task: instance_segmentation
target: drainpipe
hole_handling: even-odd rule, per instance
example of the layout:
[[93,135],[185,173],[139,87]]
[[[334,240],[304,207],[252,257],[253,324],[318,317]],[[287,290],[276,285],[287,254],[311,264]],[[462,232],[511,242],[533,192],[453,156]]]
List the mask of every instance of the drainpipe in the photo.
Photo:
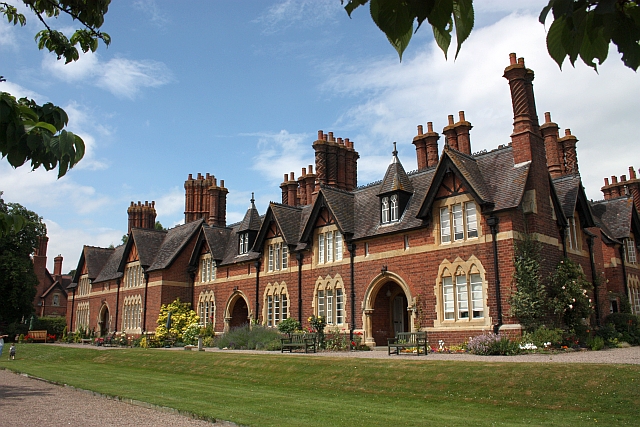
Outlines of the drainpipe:
[[256,283],[255,294],[256,292],[255,301],[255,320],[256,324],[259,320],[260,307],[259,300],[259,279],[261,262],[259,260],[254,263],[254,265],[256,272]]
[[298,265],[298,321],[302,326],[302,320],[303,316],[302,312],[303,308],[302,289],[302,277],[303,255],[302,251],[296,253],[296,258]]
[[149,274],[146,272],[144,272],[145,282],[144,300],[143,317],[143,324],[142,331],[144,335],[146,332],[146,328],[147,308],[147,304],[148,284]]
[[624,292],[626,297],[629,299],[629,296],[628,285],[626,267],[624,249],[624,241],[623,243],[619,249],[621,260],[621,262],[623,277]]
[[74,316],[75,300],[76,288],[73,288],[72,299],[72,306],[71,315],[69,332],[74,331],[73,328],[73,320]]
[[192,310],[196,310],[195,301],[195,279],[196,271],[191,265],[188,270],[191,292],[191,308]]
[[492,216],[487,219],[487,224],[490,228],[492,236],[495,278],[495,284],[496,292],[495,292],[497,307],[497,322],[494,326],[494,333],[498,335],[499,330],[503,323],[503,318],[501,299],[501,291],[498,256],[497,235],[497,227],[499,222],[498,217]]
[[561,238],[563,250],[563,257],[567,259],[567,255],[566,238],[568,226],[563,226],[562,229]]
[[590,258],[592,281],[594,288],[594,305],[596,316],[596,326],[600,327],[600,317],[598,299],[598,292],[597,275],[595,262],[594,255],[594,236],[588,236],[587,240]]
[[350,342],[354,342],[354,333],[356,318],[355,312],[356,308],[355,300],[356,296],[355,289],[354,263],[356,252],[356,245],[353,241],[348,244],[348,249],[350,256],[350,268],[351,302],[351,311],[350,334]]
[[119,308],[119,300],[120,288],[121,280],[119,277],[116,281],[117,286],[116,303],[115,323],[115,326],[114,331],[118,332],[118,328]]

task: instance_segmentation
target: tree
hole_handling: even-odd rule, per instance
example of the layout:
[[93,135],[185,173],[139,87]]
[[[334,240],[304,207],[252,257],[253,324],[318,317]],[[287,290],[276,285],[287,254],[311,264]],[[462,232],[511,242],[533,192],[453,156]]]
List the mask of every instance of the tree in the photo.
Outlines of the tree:
[[[549,12],[552,12],[553,21],[547,33],[547,48],[550,55],[561,68],[564,61],[567,57],[573,66],[579,56],[584,63],[595,69],[606,60],[610,43],[614,43],[622,55],[622,62],[629,68],[637,70],[640,65],[640,6],[637,1],[627,0],[549,0],[549,4],[542,9],[539,20],[544,26]],[[455,26],[457,45],[456,58],[460,50],[462,44],[468,37],[474,25],[473,0],[346,0],[345,9],[349,16],[359,7],[369,3],[371,16],[376,25],[383,31],[402,59],[402,55],[409,43],[413,33],[417,31],[425,20],[432,26],[435,40],[446,56]]]
[[541,247],[540,243],[528,234],[524,234],[523,240],[516,242],[514,264],[515,270],[513,278],[516,286],[516,290],[512,294],[509,299],[511,315],[517,318],[525,331],[532,332],[540,326],[546,314],[545,307],[545,300],[546,296],[540,273],[540,261]]
[[46,236],[46,226],[38,215],[18,204],[12,203],[5,204],[0,191],[0,213],[11,215],[18,215],[25,219],[24,225],[20,231],[0,237],[0,294],[2,298],[0,304],[0,321],[9,323],[17,321],[23,317],[28,317],[33,311],[33,302],[38,282],[30,256],[38,244],[38,236]]
[[[17,99],[9,93],[0,91],[0,153],[15,169],[30,161],[33,171],[41,166],[48,170],[58,167],[58,179],[84,157],[85,147],[83,140],[78,136],[63,129],[68,123],[68,117],[64,110],[51,103],[47,103],[41,106],[34,101],[26,98]],[[56,54],[58,59],[65,58],[66,64],[79,59],[78,45],[83,52],[96,51],[100,39],[108,46],[111,40],[109,34],[99,31],[111,0],[80,1],[74,0],[17,0],[12,3],[0,2],[0,12],[11,24],[25,26],[27,17],[16,9],[15,3],[23,3],[45,27],[34,36],[39,49],[46,49]],[[61,14],[65,14],[81,24],[81,28],[76,30],[69,40],[62,32],[52,29],[48,22],[49,18],[57,19]],[[0,217],[0,236],[20,230],[25,221],[20,217],[3,213]],[[6,81],[0,75],[0,82]]]
[[164,231],[168,230],[158,221],[156,221],[154,226],[155,230]]

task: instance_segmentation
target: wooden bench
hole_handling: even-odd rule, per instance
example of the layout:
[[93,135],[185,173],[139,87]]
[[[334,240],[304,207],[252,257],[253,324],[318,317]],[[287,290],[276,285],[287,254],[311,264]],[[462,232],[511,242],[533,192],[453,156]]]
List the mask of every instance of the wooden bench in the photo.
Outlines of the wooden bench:
[[89,338],[83,338],[79,340],[83,345],[86,344],[91,344],[95,341],[93,339]]
[[423,350],[425,355],[427,355],[427,336],[426,332],[401,332],[396,334],[395,338],[388,338],[388,355],[394,354],[399,355],[401,349],[414,348],[416,349],[416,355],[420,355],[421,347]]
[[295,348],[304,348],[306,354],[311,348],[315,354],[316,352],[316,333],[292,333],[289,337],[285,338],[281,338],[281,354],[287,349],[290,353]]
[[31,339],[33,341],[42,341],[46,343],[47,339],[47,331],[45,330],[30,330],[29,332],[28,330],[28,335]]

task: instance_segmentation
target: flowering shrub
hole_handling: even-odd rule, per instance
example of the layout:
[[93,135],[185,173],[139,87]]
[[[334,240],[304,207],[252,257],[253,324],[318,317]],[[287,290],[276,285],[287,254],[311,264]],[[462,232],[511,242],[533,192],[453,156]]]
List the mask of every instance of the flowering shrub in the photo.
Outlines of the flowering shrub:
[[310,325],[310,332],[316,332],[318,346],[323,349],[325,348],[325,335],[324,330],[326,326],[326,320],[321,316],[317,316],[313,315],[308,318]]
[[301,324],[295,319],[291,317],[288,317],[288,318],[279,323],[277,326],[278,329],[281,333],[289,335],[294,332],[301,329]]
[[491,354],[491,348],[496,342],[500,340],[500,336],[492,333],[475,336],[470,339],[467,345],[468,351],[474,354],[481,355],[487,355]]
[[189,345],[193,345],[197,344],[198,338],[200,334],[201,330],[201,326],[197,323],[192,323],[185,329],[182,336],[182,340],[185,344]]
[[565,259],[559,264],[551,277],[547,286],[548,303],[550,310],[556,317],[558,324],[564,324],[568,330],[575,329],[582,326],[582,319],[588,319],[593,312],[592,302],[588,295],[588,291],[592,290],[592,285],[586,281],[584,273],[580,270],[580,266],[569,259]]
[[[174,339],[177,341],[182,341],[185,330],[192,324],[198,324],[200,319],[196,312],[190,309],[190,303],[182,303],[179,298],[170,304],[161,306],[155,334],[158,340]],[[171,314],[171,323],[169,331],[166,326],[169,311]]]

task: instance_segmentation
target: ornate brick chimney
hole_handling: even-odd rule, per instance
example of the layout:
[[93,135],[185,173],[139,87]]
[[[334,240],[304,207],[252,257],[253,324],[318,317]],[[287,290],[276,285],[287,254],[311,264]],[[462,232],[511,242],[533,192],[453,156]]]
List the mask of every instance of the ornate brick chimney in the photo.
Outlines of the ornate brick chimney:
[[58,277],[62,275],[62,268],[63,258],[60,253],[59,255],[54,258],[54,271],[53,276]]
[[457,133],[456,133],[453,115],[448,115],[448,125],[443,129],[443,133],[445,136],[445,142],[449,147],[454,149],[458,151],[459,150]]
[[454,128],[456,133],[458,148],[459,152],[466,154],[471,155],[470,130],[473,128],[470,122],[466,121],[464,111],[459,111],[459,121],[454,124]]
[[151,201],[151,205],[147,200],[143,205],[139,200],[135,205],[133,200],[127,210],[128,216],[128,232],[130,235],[132,227],[139,228],[154,229],[156,216],[155,201]]
[[423,133],[423,125],[418,125],[418,135],[413,138],[413,143],[416,147],[416,153],[418,166],[418,170],[428,168],[437,165],[439,156],[438,145],[439,134],[433,131],[433,126],[432,122],[427,122],[427,133]]
[[545,112],[545,123],[540,128],[544,141],[547,163],[547,167],[553,179],[563,175],[564,156],[562,154],[561,146],[558,141],[559,138],[558,125],[551,121],[551,116],[550,112]]
[[579,171],[578,166],[576,146],[578,139],[572,134],[570,129],[565,129],[565,136],[559,139],[557,143],[561,145],[564,159],[563,175],[572,174],[577,174]]
[[626,175],[621,175],[620,180],[615,176],[611,176],[611,184],[608,178],[604,178],[605,185],[601,189],[604,195],[605,200],[612,199],[623,196],[631,196],[636,209],[640,212],[640,178],[639,180],[633,166],[629,166],[629,180]]
[[222,227],[226,226],[226,198],[228,193],[228,189],[225,186],[224,180],[220,180],[220,184],[218,187],[216,178],[211,175],[211,185],[206,189],[209,196],[209,203],[207,223],[210,225],[222,226]]

